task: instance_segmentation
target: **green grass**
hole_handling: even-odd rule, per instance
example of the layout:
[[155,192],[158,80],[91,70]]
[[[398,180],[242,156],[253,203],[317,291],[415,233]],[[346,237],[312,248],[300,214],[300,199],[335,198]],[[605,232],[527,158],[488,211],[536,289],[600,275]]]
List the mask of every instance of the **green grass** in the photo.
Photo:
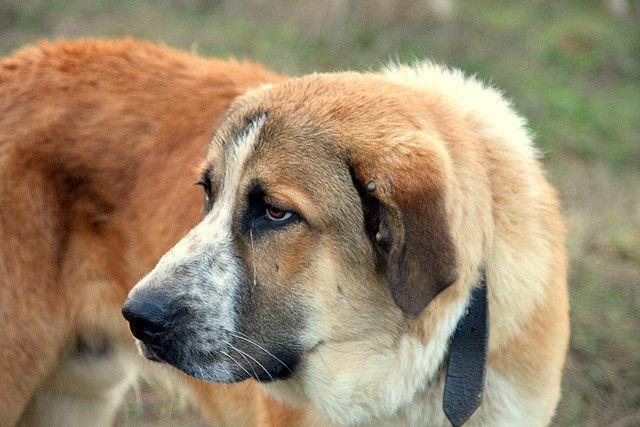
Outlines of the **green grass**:
[[[204,55],[248,57],[281,72],[297,74],[313,71],[376,68],[390,60],[409,61],[426,58],[457,66],[502,88],[528,120],[544,153],[551,178],[561,193],[570,230],[572,323],[572,338],[563,395],[556,421],[557,425],[640,425],[640,4],[632,2],[632,15],[621,21],[608,15],[601,0],[507,2],[483,0],[457,2],[457,14],[450,22],[439,22],[419,8],[409,13],[399,13],[390,7],[385,15],[372,6],[350,6],[343,10],[332,10],[323,2],[281,0],[270,5],[240,0],[151,2],[142,0],[112,1],[101,0],[47,1],[3,0],[0,4],[0,54],[43,37],[116,36],[130,35],[194,51]],[[131,406],[123,412],[134,419],[139,415]]]

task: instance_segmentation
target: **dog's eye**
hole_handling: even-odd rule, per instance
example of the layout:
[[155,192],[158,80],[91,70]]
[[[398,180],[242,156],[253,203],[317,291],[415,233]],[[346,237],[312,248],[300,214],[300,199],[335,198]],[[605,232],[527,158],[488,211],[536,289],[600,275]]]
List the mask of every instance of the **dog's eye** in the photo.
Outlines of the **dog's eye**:
[[283,210],[275,206],[267,205],[265,209],[265,217],[271,221],[278,222],[282,222],[292,217],[293,213],[288,211]]
[[203,177],[202,179],[195,183],[195,185],[200,186],[204,189],[204,202],[203,215],[206,215],[211,208],[211,183],[209,179]]

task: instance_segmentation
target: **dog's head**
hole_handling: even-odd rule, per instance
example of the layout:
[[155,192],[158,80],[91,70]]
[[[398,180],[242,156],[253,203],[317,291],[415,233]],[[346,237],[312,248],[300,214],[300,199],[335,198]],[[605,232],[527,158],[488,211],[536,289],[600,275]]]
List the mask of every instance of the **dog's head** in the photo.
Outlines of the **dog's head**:
[[[361,420],[379,411],[390,411],[406,397],[389,396],[387,382],[405,381],[394,377],[398,371],[423,362],[406,352],[409,347],[420,344],[403,341],[431,301],[456,280],[458,263],[449,223],[448,193],[452,165],[444,143],[431,127],[425,105],[409,90],[376,76],[345,74],[308,76],[248,94],[234,103],[211,142],[201,181],[205,194],[204,219],[161,259],[156,267],[132,289],[123,311],[147,358],[166,362],[196,377],[217,382],[232,382],[254,377],[280,393],[312,400],[334,420]],[[405,386],[411,395],[418,386],[409,382]]]

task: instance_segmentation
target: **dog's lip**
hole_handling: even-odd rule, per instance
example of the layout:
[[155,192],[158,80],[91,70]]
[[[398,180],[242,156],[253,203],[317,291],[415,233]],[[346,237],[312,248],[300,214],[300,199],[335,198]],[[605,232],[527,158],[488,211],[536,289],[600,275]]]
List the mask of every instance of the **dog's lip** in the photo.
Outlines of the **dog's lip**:
[[[253,375],[250,374],[245,377],[237,372],[233,374],[237,377],[232,382],[241,381],[245,379],[252,378],[260,382],[268,383],[281,380],[289,379],[295,376],[296,365],[304,360],[304,354],[309,354],[317,350],[325,341],[321,340],[306,350],[300,349],[298,359],[293,366],[288,360],[286,364],[277,357],[273,356],[278,363],[274,363],[273,366],[268,366],[266,361],[261,362],[268,367],[261,366],[265,373],[255,367],[247,366],[242,365],[248,370],[255,370]],[[192,376],[199,378],[198,373],[191,370],[180,363],[176,363],[171,353],[167,353],[167,348],[163,344],[148,342],[136,338],[136,344],[141,355],[145,358],[154,362],[167,364]],[[211,353],[217,353],[213,349]]]
[[149,360],[160,363],[167,363],[160,355],[161,348],[150,344],[145,343],[140,340],[136,340],[138,345],[139,351],[141,352],[142,356]]

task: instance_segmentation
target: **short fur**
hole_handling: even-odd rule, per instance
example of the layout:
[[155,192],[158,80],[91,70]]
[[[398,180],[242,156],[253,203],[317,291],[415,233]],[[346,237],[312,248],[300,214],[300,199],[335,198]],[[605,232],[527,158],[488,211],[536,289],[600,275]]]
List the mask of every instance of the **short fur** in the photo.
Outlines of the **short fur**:
[[[247,125],[241,115],[260,105],[258,113],[269,112],[261,126],[273,139],[246,170],[288,185],[278,196],[304,208],[307,216],[327,219],[326,230],[365,202],[352,183],[365,187],[372,178],[380,185],[373,204],[394,242],[415,242],[430,249],[416,285],[405,288],[406,280],[389,271],[400,261],[387,264],[387,246],[375,249],[375,232],[360,218],[361,238],[316,244],[317,235],[299,228],[271,243],[263,240],[241,255],[244,260],[259,254],[255,269],[267,294],[250,293],[253,304],[242,322],[258,327],[261,312],[277,310],[300,312],[300,306],[282,306],[284,285],[295,279],[297,298],[315,318],[306,321],[303,342],[328,337],[303,359],[292,378],[265,385],[273,394],[307,408],[296,412],[263,396],[253,381],[224,387],[189,380],[185,381],[211,419],[224,425],[300,425],[336,423],[397,424],[446,424],[442,408],[442,365],[451,333],[463,311],[480,262],[487,268],[491,317],[489,365],[484,402],[469,424],[547,424],[560,394],[560,379],[568,335],[564,233],[555,194],[546,182],[522,122],[498,93],[459,73],[424,63],[413,67],[395,67],[379,74],[312,76],[250,94],[229,110],[227,119]],[[0,61],[0,307],[3,326],[0,330],[0,425],[65,425],[108,424],[123,394],[139,369],[128,332],[118,313],[129,287],[201,216],[201,195],[191,186],[198,178],[197,165],[220,115],[245,89],[284,79],[256,65],[205,60],[141,42],[45,42]],[[321,150],[293,155],[297,144],[275,148],[293,130],[324,148],[330,139],[343,164],[327,163]],[[411,205],[430,220],[429,228],[409,236]],[[298,250],[275,265],[259,253],[279,254],[291,238]],[[307,189],[276,169],[299,170],[315,185]],[[333,203],[322,206],[313,203],[333,193],[325,181],[345,189]],[[210,149],[209,163],[216,163],[218,146]],[[279,277],[285,282],[268,284],[268,277]]]
[[[123,311],[134,327],[151,302],[172,314],[160,333],[138,333],[144,354],[207,380],[226,382],[254,377],[266,383],[265,388],[284,401],[313,408],[305,414],[305,423],[357,425],[448,425],[442,407],[445,360],[450,338],[467,305],[481,266],[486,270],[490,319],[487,376],[483,403],[468,421],[468,425],[547,425],[560,397],[560,381],[568,340],[565,232],[555,192],[548,184],[523,121],[497,91],[459,73],[427,62],[410,67],[395,66],[378,73],[313,74],[249,92],[234,102],[214,136],[205,164],[208,200],[204,218],[133,288]],[[289,214],[281,223],[268,218],[274,206]]]
[[[252,87],[283,79],[260,66],[245,62],[208,60],[160,46],[128,40],[115,42],[91,40],[47,43],[25,48],[0,61],[0,320],[0,425],[106,425],[112,422],[115,410],[140,368],[133,341],[119,310],[130,288],[201,216],[200,191],[193,185],[199,175],[198,165],[220,116],[235,97]],[[297,415],[263,397],[253,383],[222,387],[188,380],[189,387],[211,420],[222,425],[265,425],[286,424]]]

